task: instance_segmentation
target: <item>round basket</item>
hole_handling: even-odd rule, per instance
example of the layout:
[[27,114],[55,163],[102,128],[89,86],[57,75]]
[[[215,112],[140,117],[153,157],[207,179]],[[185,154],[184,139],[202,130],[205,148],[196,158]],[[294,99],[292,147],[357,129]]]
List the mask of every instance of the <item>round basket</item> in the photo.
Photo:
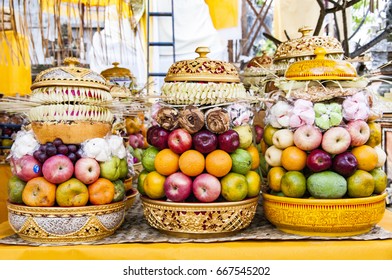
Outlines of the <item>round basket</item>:
[[263,193],[263,207],[265,217],[280,230],[288,233],[309,236],[330,236],[330,237],[359,235],[367,232],[382,219],[385,211],[385,202],[386,192],[380,195],[361,198],[335,199],[307,199],[283,197]]
[[163,201],[150,199],[145,196],[141,196],[142,205],[143,205],[144,216],[149,225],[167,234],[179,237],[192,238],[205,238],[229,236],[249,226],[255,215],[259,197],[258,196],[237,202],[194,203],[183,203]]
[[28,241],[42,243],[66,243],[95,241],[111,235],[123,223],[126,210],[132,205],[137,194],[136,190],[128,193],[125,200],[119,202],[103,205],[97,205],[78,207],[33,207],[22,205],[7,203],[8,213],[8,219],[12,229],[23,239]]

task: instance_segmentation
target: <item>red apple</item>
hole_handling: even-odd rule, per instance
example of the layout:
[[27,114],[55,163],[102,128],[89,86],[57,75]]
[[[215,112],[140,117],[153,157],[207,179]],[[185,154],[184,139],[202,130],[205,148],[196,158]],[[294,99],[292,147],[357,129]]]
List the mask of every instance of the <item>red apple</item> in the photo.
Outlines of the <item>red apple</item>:
[[152,145],[151,141],[152,135],[153,133],[156,128],[160,128],[159,127],[158,125],[154,125],[156,126],[152,126],[147,129],[146,135],[146,139],[148,143],[148,144]]
[[83,183],[87,185],[92,183],[96,181],[99,178],[100,174],[100,166],[98,162],[94,159],[85,157],[87,158],[80,158],[76,163],[74,169],[74,173],[76,178]]
[[227,153],[231,153],[235,151],[239,146],[240,143],[239,136],[238,132],[230,129],[225,132],[221,134],[219,134],[218,139],[219,149],[226,151]]
[[360,146],[365,144],[368,140],[370,136],[370,129],[368,124],[363,120],[351,120],[353,121],[349,121],[346,128],[349,133],[351,137],[351,146]]
[[170,149],[174,152],[178,154],[182,154],[184,152],[188,150],[192,147],[192,137],[190,133],[184,129],[180,128],[179,128],[170,132],[169,136],[168,137],[168,145]]
[[136,135],[132,134],[127,138],[129,138],[128,142],[131,147],[135,149],[138,148],[142,147],[143,146],[143,142],[141,142],[139,137]]
[[199,175],[193,180],[192,189],[192,191],[197,200],[201,202],[212,202],[216,200],[220,195],[221,191],[221,184],[219,180],[214,176],[207,173],[203,173]]
[[151,131],[150,132],[150,136],[149,143],[160,150],[167,148],[168,148],[168,141],[169,131],[161,127],[156,127]]
[[322,134],[320,130],[320,129],[315,126],[311,125],[304,125],[300,127],[294,132],[293,140],[294,140],[295,147],[296,146],[302,150],[306,151],[310,151],[315,149],[319,147],[322,140]]
[[192,179],[188,176],[180,172],[177,172],[172,174],[166,178],[164,184],[164,188],[165,194],[168,199],[172,201],[177,202],[183,201],[188,198],[192,191]]
[[215,134],[208,130],[204,129],[193,135],[192,139],[194,148],[198,151],[204,154],[207,154],[217,149],[218,143],[218,138]]
[[316,149],[312,151],[308,154],[307,161],[307,166],[310,170],[314,172],[318,172],[326,170],[330,168],[332,164],[332,159],[331,155],[324,151],[320,149]]
[[321,146],[322,144],[322,149],[329,153],[334,155],[342,153],[346,151],[349,147],[351,143],[351,137],[349,133],[345,128],[341,127],[332,127],[325,132],[323,136]]
[[64,182],[71,178],[74,172],[74,166],[71,160],[66,156],[59,154],[60,155],[55,155],[46,160],[42,167],[42,172],[45,179],[50,182],[54,184],[59,184]]
[[21,180],[26,182],[34,178],[42,176],[42,171],[41,167],[42,167],[41,163],[32,156],[30,155],[25,155],[19,159],[11,158],[10,165],[12,174],[16,176]]
[[254,125],[255,131],[256,136],[255,139],[256,144],[259,144],[262,138],[263,138],[264,128],[259,125],[255,124],[257,125]]
[[352,175],[357,169],[358,164],[357,160],[354,155],[351,152],[347,151],[337,155],[333,158],[332,169],[336,172],[345,177],[348,177]]

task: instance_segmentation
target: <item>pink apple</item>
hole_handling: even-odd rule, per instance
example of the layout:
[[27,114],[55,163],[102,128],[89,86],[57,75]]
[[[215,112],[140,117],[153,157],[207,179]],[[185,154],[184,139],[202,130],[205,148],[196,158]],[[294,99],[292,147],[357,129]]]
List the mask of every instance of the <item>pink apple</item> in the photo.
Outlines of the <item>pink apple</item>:
[[81,158],[77,161],[75,165],[74,170],[75,177],[83,183],[87,185],[92,183],[96,181],[99,178],[100,174],[100,166],[98,162],[94,159],[85,157],[87,158]]
[[133,149],[139,148],[143,146],[143,142],[141,142],[139,137],[137,135],[133,134],[132,134],[127,138],[129,138],[128,141],[129,145],[133,148],[135,148]]
[[214,176],[207,173],[202,173],[195,178],[192,185],[192,189],[193,193],[197,200],[201,202],[212,202],[216,200],[220,195],[221,191],[221,184],[219,180]]
[[64,182],[71,178],[74,172],[74,166],[71,160],[66,156],[60,154],[51,157],[45,161],[42,167],[42,172],[45,179],[50,182],[54,184],[59,184]]
[[315,149],[319,147],[321,143],[322,139],[322,134],[320,130],[320,129],[315,126],[311,125],[304,125],[300,127],[294,132],[293,140],[294,140],[295,147],[296,146],[302,150],[306,151],[310,151]]
[[176,129],[171,132],[170,133],[168,137],[168,147],[174,152],[178,154],[181,154],[186,151],[190,149],[192,145],[192,137],[190,133],[184,129],[180,128]]
[[348,122],[347,126],[346,130],[347,129],[351,137],[351,146],[360,146],[365,144],[368,140],[370,136],[370,129],[368,124],[363,120],[353,120]]
[[344,152],[350,147],[351,141],[351,137],[349,133],[345,128],[341,127],[332,127],[325,132],[323,136],[321,145],[323,150],[329,153],[334,155],[339,154]]
[[183,201],[188,198],[192,191],[192,179],[188,176],[180,172],[176,172],[168,176],[165,180],[164,184],[164,188],[165,194],[168,199],[172,201],[177,202]]
[[25,155],[19,159],[11,158],[10,165],[12,174],[16,176],[21,180],[26,182],[32,179],[37,177],[42,176],[41,163],[32,156],[30,155]]

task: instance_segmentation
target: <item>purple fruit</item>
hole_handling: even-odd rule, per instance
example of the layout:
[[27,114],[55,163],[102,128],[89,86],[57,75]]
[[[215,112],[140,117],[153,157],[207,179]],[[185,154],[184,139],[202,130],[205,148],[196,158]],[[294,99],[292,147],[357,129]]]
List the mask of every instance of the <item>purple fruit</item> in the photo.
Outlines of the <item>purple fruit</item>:
[[57,153],[59,154],[68,155],[68,151],[69,153],[67,145],[63,144],[62,144],[58,146],[57,149]]
[[337,155],[333,158],[332,169],[336,172],[345,177],[348,177],[352,175],[357,169],[358,163],[356,157],[350,152],[347,151]]
[[192,140],[193,145],[195,149],[201,153],[206,154],[207,154],[217,149],[218,143],[218,138],[215,134],[208,130],[202,130],[193,135]]
[[49,146],[47,146],[46,151],[46,155],[49,157],[53,156],[57,154],[57,148],[53,145]]
[[38,157],[37,159],[40,163],[44,163],[48,158],[48,157],[45,153],[41,153]]
[[153,145],[151,142],[152,135],[154,130],[157,128],[159,128],[159,126],[155,125],[157,126],[152,126],[148,128],[146,135],[148,144]]
[[76,154],[74,153],[70,153],[69,152],[68,157],[74,164],[76,162],[77,158]]
[[78,148],[77,145],[71,144],[70,144],[66,147],[68,147],[68,152],[73,153],[77,152]]
[[233,130],[229,130],[219,135],[218,138],[219,148],[222,150],[226,151],[227,153],[231,153],[235,151],[239,146],[240,142],[239,139],[239,135],[237,131]]
[[152,145],[160,150],[167,148],[168,148],[168,138],[170,133],[169,131],[165,129],[160,127],[156,127],[155,129],[151,131],[150,140]]
[[58,147],[63,144],[63,141],[59,138],[55,138],[57,139],[53,140],[53,142],[52,142],[55,147]]
[[264,128],[259,125],[255,125],[254,127],[255,129],[255,133],[256,135],[255,140],[256,144],[259,144],[260,143],[262,138],[263,138]]
[[319,149],[317,149],[310,152],[307,158],[306,164],[309,169],[314,172],[318,172],[326,170],[330,168],[332,164],[332,159],[331,155],[323,150]]
[[47,146],[45,145],[40,145],[39,150],[44,153],[46,153],[46,150]]
[[73,154],[75,154],[77,159],[80,159],[82,156],[82,150],[80,149],[78,150]]
[[44,153],[43,152],[39,150],[35,150],[37,151],[34,151],[33,156],[36,160],[40,160],[38,159],[40,155],[40,154]]

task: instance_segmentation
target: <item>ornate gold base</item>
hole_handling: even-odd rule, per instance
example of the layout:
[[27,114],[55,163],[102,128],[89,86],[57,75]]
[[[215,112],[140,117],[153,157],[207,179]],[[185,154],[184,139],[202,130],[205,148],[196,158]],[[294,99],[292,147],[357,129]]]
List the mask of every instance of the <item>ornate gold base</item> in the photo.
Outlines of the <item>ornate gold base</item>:
[[350,236],[362,234],[367,232],[382,219],[385,211],[385,201],[386,193],[374,196],[362,198],[334,199],[306,199],[274,196],[269,194],[263,193],[263,205],[265,217],[280,230],[288,233],[306,236],[325,236],[329,237]]

